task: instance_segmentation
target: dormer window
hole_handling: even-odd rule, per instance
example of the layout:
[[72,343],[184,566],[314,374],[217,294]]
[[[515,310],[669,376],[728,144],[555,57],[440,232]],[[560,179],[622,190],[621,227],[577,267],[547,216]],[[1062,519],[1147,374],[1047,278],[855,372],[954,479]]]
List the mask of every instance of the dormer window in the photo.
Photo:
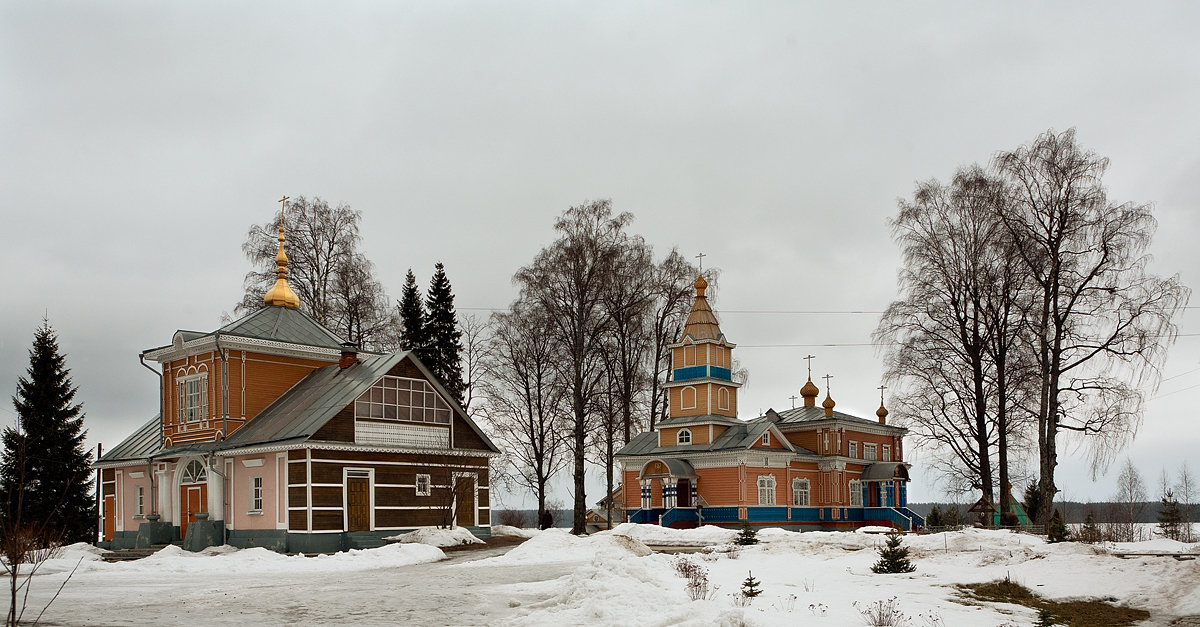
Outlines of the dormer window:
[[207,417],[208,404],[207,385],[207,373],[200,373],[177,379],[177,397],[178,419],[180,423],[194,422],[199,421]]
[[677,445],[690,445],[692,442],[692,435],[689,429],[684,428],[679,431],[677,435]]

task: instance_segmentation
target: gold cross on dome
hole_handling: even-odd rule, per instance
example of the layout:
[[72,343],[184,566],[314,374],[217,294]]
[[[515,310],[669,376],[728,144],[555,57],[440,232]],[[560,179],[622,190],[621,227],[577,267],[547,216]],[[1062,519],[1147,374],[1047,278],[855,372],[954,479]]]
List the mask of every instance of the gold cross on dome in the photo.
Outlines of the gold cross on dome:
[[823,377],[824,378],[826,382],[827,394],[828,396],[830,394],[829,389],[830,391],[830,384],[829,382],[833,377],[834,376],[828,374]]
[[812,377],[811,374],[811,361],[816,357],[810,354],[803,358],[808,362],[808,378],[810,381]]
[[699,266],[698,270],[702,272],[703,268],[703,257],[708,256],[702,252],[696,255],[699,261]]
[[286,201],[290,199],[290,198],[285,195],[278,201],[276,201],[281,203],[281,217],[286,207]]
[[884,396],[884,392],[887,388],[887,386],[883,385],[882,385],[878,388],[880,391],[881,406],[883,404]]

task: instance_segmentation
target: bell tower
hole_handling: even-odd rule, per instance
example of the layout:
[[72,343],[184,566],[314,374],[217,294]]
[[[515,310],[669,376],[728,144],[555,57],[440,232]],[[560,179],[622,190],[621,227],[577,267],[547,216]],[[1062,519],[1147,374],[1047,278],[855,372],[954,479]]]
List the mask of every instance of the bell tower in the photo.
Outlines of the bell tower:
[[670,399],[670,417],[717,415],[732,418],[737,418],[737,390],[741,385],[732,380],[732,362],[731,353],[735,345],[727,341],[706,298],[707,282],[701,274],[693,284],[697,294],[678,343],[669,346],[672,358],[672,379],[666,386]]

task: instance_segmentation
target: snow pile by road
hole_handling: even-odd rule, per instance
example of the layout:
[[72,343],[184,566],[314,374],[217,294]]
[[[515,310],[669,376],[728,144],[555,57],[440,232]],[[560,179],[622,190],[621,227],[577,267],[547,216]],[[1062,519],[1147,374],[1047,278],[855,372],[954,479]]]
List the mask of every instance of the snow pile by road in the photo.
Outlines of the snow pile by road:
[[403,544],[416,543],[437,547],[446,547],[473,544],[485,544],[483,540],[479,539],[464,527],[457,527],[452,529],[430,528],[422,528],[406,533],[393,536],[385,537],[384,540]]
[[[82,570],[90,567],[92,562],[100,562],[105,551],[87,543],[75,543],[60,548],[50,557],[37,566],[37,573],[42,575],[66,572],[70,572],[78,567]],[[24,564],[21,571],[26,572],[32,567]]]
[[501,565],[532,565],[563,562],[585,562],[590,561],[601,555],[612,557],[625,556],[641,557],[649,555],[653,552],[640,541],[627,537],[608,534],[599,534],[592,536],[574,536],[565,529],[554,528],[545,530],[503,555],[462,564],[463,567],[483,567]]
[[609,532],[600,532],[600,534],[610,533],[614,535],[623,536],[638,540],[644,544],[658,546],[706,546],[717,545],[731,542],[737,535],[736,531],[714,526],[708,525],[692,529],[676,529],[652,525],[647,525],[631,523],[624,523],[615,527]]
[[505,536],[525,538],[531,538],[538,534],[540,530],[521,528],[505,525],[493,525],[489,528],[493,536]]
[[112,564],[96,563],[93,568],[139,572],[194,574],[305,573],[313,574],[389,568],[439,561],[446,558],[444,551],[436,547],[414,543],[410,544],[391,544],[379,548],[358,550],[354,549],[329,555],[304,556],[300,555],[289,556],[263,548],[236,549],[232,547],[218,547],[207,554],[189,552],[171,544],[143,560]]

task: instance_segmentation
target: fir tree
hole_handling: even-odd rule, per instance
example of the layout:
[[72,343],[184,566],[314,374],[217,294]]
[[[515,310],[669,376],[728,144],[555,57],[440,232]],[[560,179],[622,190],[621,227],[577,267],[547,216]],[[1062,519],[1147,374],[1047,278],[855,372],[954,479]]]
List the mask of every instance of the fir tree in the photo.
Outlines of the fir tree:
[[426,315],[422,298],[413,273],[409,268],[402,291],[402,296],[398,304],[401,327],[400,332],[400,349],[408,351],[413,351],[420,360],[425,363],[427,341],[425,329],[425,321]]
[[741,589],[741,595],[748,602],[762,593],[760,586],[760,581],[753,577],[752,571],[748,571],[748,577],[743,581]]
[[943,517],[940,508],[935,504],[931,509],[926,520],[927,527],[933,528],[940,527],[944,525]]
[[1055,508],[1047,530],[1047,536],[1048,542],[1053,543],[1062,542],[1068,540],[1070,534],[1065,524],[1060,510]]
[[66,543],[93,540],[95,535],[95,507],[90,493],[93,483],[90,467],[92,454],[85,449],[82,404],[72,404],[77,390],[70,380],[64,357],[60,354],[56,334],[44,320],[35,335],[26,376],[19,379],[13,402],[18,417],[17,428],[9,427],[3,430],[3,449],[0,461],[0,502],[6,530],[16,526],[34,525]]
[[743,526],[738,535],[735,539],[735,543],[739,545],[753,545],[758,543],[757,534],[756,530],[751,526],[748,520],[743,522]]
[[465,386],[463,381],[460,358],[462,347],[460,340],[461,336],[454,307],[454,297],[450,283],[445,273],[443,264],[439,262],[435,266],[435,272],[431,280],[426,302],[427,316],[425,320],[425,330],[429,344],[429,360],[421,359],[447,389],[457,402],[462,403]]
[[884,546],[878,549],[880,558],[872,567],[872,571],[876,573],[906,573],[915,571],[916,567],[908,558],[909,548],[901,546],[902,538],[898,531],[893,530],[888,536]]
[[1095,520],[1094,512],[1089,509],[1084,522],[1079,531],[1079,541],[1087,543],[1095,543],[1101,541],[1101,532]]
[[1181,535],[1182,515],[1179,502],[1175,497],[1171,489],[1167,489],[1164,494],[1161,500],[1161,507],[1158,517],[1160,534],[1169,539],[1179,540]]

